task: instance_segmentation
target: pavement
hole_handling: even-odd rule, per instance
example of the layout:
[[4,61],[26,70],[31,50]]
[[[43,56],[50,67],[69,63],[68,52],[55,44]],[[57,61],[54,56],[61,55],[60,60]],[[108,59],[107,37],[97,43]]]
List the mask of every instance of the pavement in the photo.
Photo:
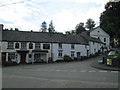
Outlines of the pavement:
[[97,60],[96,62],[95,60],[91,65],[92,67],[104,70],[116,71],[120,71],[120,66],[119,68],[117,67],[110,66],[103,64],[98,64]]

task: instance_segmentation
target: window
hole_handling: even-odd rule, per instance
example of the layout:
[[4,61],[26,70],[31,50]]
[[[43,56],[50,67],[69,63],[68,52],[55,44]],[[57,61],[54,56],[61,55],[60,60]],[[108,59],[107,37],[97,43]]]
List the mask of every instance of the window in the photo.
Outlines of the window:
[[71,51],[71,57],[74,58],[74,51]]
[[62,49],[62,45],[63,44],[59,43],[59,49]]
[[35,62],[39,62],[40,60],[40,54],[34,54],[34,58]]
[[106,38],[104,38],[104,42],[106,42]]
[[99,31],[98,32],[99,34]]
[[40,43],[35,43],[35,49],[40,49],[41,47],[40,48]]
[[100,39],[100,37],[97,38]]
[[13,49],[14,47],[14,42],[8,42],[8,47],[9,49]]
[[27,48],[27,43],[26,42],[22,42],[21,44],[21,48]]
[[62,50],[59,50],[58,53],[58,57],[62,57]]
[[43,44],[43,49],[50,49],[50,44]]
[[16,43],[15,46],[16,49],[20,48],[19,47],[19,43]]
[[96,53],[96,49],[94,49],[94,53]]
[[29,49],[33,49],[33,43],[31,41],[29,44]]
[[74,49],[75,48],[73,43],[72,45],[71,43],[71,49]]
[[94,44],[96,42],[93,42],[93,46]]
[[11,61],[11,59],[15,59],[15,52],[10,52],[12,53],[8,53],[8,61]]

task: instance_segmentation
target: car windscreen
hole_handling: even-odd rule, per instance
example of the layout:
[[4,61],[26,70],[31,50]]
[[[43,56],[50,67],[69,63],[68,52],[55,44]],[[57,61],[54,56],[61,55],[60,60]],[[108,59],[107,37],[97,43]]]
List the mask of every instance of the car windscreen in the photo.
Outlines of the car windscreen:
[[109,55],[113,55],[117,53],[114,51],[111,51],[107,54]]

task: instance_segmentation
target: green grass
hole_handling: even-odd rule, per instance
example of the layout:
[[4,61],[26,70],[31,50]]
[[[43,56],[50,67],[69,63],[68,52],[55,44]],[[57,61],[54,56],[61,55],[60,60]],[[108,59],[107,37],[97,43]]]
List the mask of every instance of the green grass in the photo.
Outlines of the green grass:
[[120,58],[120,54],[116,54],[108,56],[110,58]]

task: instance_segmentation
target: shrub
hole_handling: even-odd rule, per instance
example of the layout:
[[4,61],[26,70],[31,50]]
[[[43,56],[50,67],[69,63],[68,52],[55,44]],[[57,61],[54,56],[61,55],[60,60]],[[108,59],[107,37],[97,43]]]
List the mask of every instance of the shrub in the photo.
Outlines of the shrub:
[[68,55],[64,55],[64,61],[71,61],[73,59]]

